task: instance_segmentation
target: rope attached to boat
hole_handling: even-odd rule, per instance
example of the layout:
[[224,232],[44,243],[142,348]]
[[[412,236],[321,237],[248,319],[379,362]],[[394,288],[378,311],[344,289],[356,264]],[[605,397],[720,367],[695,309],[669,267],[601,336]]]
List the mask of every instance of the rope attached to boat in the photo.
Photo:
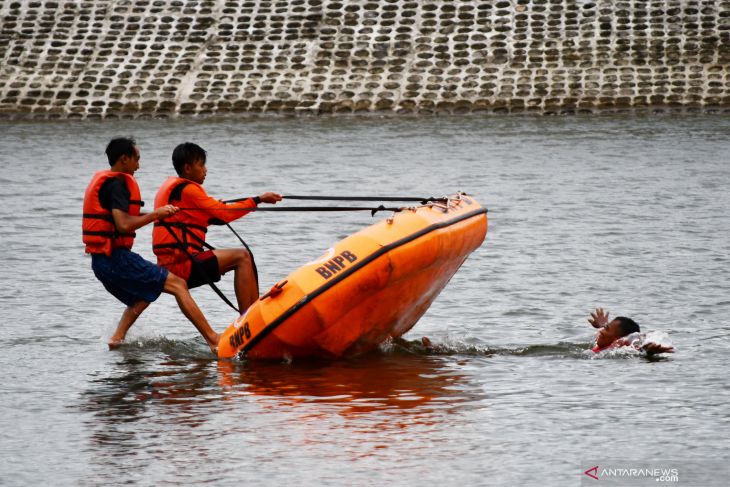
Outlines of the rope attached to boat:
[[[373,216],[376,212],[385,211],[399,212],[408,208],[401,207],[386,207],[382,205],[375,207],[343,206],[311,206],[289,207],[250,207],[224,208],[216,209],[216,211],[237,211],[241,212],[258,211],[281,212],[337,212],[360,211],[370,211]],[[180,207],[179,211],[209,211],[208,209],[195,207]]]
[[[434,201],[444,201],[447,197],[412,197],[390,196],[383,197],[375,196],[337,196],[315,195],[284,195],[281,199],[319,201],[360,201],[383,202],[418,202],[422,204]],[[231,203],[244,201],[250,198],[246,197],[227,200],[223,200],[224,203]]]

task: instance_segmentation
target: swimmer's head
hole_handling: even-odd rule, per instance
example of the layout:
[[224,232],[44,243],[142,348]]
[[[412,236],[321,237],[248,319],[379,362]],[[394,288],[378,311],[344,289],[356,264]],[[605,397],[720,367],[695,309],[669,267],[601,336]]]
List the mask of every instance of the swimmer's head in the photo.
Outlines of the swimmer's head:
[[640,327],[633,319],[625,317],[618,317],[614,320],[620,322],[620,327],[622,335],[620,336],[625,336],[634,333],[640,333]]
[[635,321],[630,318],[624,317],[617,317],[603,327],[599,328],[596,339],[596,345],[602,348],[611,345],[615,340],[636,332],[640,332],[639,326]]

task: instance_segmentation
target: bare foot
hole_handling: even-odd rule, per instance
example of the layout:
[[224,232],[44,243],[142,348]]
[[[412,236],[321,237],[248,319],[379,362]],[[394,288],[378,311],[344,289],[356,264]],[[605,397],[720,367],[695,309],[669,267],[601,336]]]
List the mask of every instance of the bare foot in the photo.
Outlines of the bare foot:
[[433,344],[429,338],[427,337],[422,337],[421,341],[423,346],[427,348],[433,348]]
[[216,355],[217,357],[218,351],[218,343],[220,339],[220,335],[216,333],[214,333],[215,336],[213,341],[208,342],[209,347],[212,353]]
[[123,340],[110,340],[108,343],[109,350],[113,350],[119,348],[124,343]]

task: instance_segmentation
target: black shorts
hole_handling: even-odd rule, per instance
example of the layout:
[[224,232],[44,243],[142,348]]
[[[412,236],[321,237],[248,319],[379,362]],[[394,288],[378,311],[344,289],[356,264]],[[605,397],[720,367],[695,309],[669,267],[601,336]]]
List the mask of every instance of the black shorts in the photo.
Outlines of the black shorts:
[[210,282],[217,282],[222,278],[219,269],[218,261],[213,251],[208,250],[194,255],[195,263],[192,263],[190,275],[187,280],[187,284],[189,289],[208,284]]

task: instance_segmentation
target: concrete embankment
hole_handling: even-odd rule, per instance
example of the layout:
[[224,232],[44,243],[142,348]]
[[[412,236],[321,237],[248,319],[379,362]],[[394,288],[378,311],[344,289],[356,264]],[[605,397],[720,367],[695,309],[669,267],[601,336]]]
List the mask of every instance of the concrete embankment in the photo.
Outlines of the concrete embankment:
[[301,113],[361,112],[425,113],[500,112],[568,113],[616,109],[684,107],[730,111],[730,1],[670,0],[657,1],[569,0],[458,1],[412,0],[283,0],[279,1],[183,0],[0,1],[0,118],[49,118],[162,117],[270,112]]

